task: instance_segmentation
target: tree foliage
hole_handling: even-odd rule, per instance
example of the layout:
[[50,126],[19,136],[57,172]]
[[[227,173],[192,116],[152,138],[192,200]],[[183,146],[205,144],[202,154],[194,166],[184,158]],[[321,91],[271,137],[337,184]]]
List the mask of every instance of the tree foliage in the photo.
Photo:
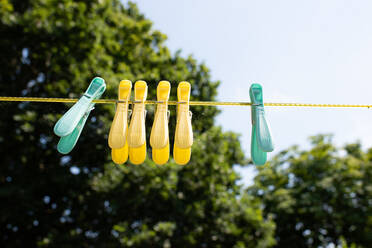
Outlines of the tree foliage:
[[[268,247],[274,244],[273,233],[275,224],[269,219],[264,219],[258,201],[243,193],[237,183],[238,177],[232,166],[247,164],[236,134],[223,131],[214,125],[214,117],[219,113],[215,107],[192,107],[195,140],[191,162],[185,166],[179,166],[170,161],[166,166],[155,166],[149,159],[142,165],[115,166],[111,161],[107,141],[107,136],[114,112],[114,105],[97,105],[85,127],[76,148],[67,156],[62,156],[56,152],[57,139],[52,132],[53,124],[72,105],[23,102],[25,103],[0,103],[1,116],[0,121],[0,241],[3,247],[94,247],[216,247]],[[94,76],[101,76],[106,80],[107,88],[104,97],[116,99],[118,82],[123,79],[136,80],[143,79],[149,83],[149,99],[154,99],[157,82],[164,79],[172,82],[171,100],[175,100],[177,83],[186,80],[192,84],[192,100],[214,100],[219,82],[211,82],[208,68],[191,57],[184,58],[178,52],[172,55],[164,44],[166,36],[152,28],[152,23],[141,14],[134,4],[124,5],[118,0],[0,0],[0,94],[6,96],[79,97]],[[172,108],[170,127],[172,145],[175,125],[175,109]],[[147,124],[152,123],[154,107],[148,107]]]
[[276,224],[276,231],[277,247],[298,247],[327,247],[331,244],[355,247],[370,247],[372,241],[372,148],[366,152],[362,151],[360,144],[349,144],[340,150],[332,144],[330,136],[314,136],[312,140],[312,148],[308,151],[301,151],[296,147],[284,151],[274,158],[270,164],[260,168],[259,172],[254,181],[254,185],[248,189],[249,193],[262,199],[265,215],[271,215]]

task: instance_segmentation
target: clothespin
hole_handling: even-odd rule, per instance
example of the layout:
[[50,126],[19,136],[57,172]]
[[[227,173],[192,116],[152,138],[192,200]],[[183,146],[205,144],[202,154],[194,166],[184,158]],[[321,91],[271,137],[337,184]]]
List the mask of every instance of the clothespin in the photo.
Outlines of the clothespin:
[[159,165],[165,164],[169,159],[169,138],[168,119],[169,121],[168,112],[168,101],[171,87],[169,81],[162,81],[158,83],[157,92],[157,99],[158,103],[151,132],[150,139],[150,144],[152,148],[152,158],[155,163]]
[[148,91],[146,82],[142,81],[136,81],[134,88],[134,104],[133,111],[129,127],[128,136],[129,153],[129,157],[130,161],[134,164],[139,164],[143,163],[146,157],[146,137],[145,118],[146,116],[145,103],[147,96],[147,91]]
[[189,103],[190,97],[191,87],[190,83],[186,82],[182,82],[178,84],[177,93],[178,101],[177,114],[177,118],[175,136],[173,155],[175,162],[180,165],[184,165],[188,163],[190,159],[191,155],[191,147],[193,143],[193,135],[192,126],[191,122],[192,114],[189,110]]
[[273,152],[274,148],[270,132],[269,126],[266,120],[265,116],[263,100],[263,94],[261,85],[257,84],[252,84],[250,88],[251,108],[252,127],[251,150],[251,155],[254,165],[265,165],[267,158],[267,152]]
[[112,160],[117,164],[122,164],[126,162],[128,158],[128,144],[127,140],[128,124],[128,109],[131,92],[132,85],[131,81],[127,80],[122,80],[119,85],[118,92],[118,102],[117,102],[115,115],[110,129],[109,136],[108,140],[109,146],[112,150],[111,152]]
[[99,99],[105,90],[106,86],[104,79],[99,77],[95,77],[91,82],[88,88],[84,94],[59,120],[54,127],[54,133],[61,138],[57,146],[57,149],[60,153],[65,154],[69,153],[74,147],[79,137],[87,119],[90,113],[94,108],[95,103],[91,102],[96,99]]

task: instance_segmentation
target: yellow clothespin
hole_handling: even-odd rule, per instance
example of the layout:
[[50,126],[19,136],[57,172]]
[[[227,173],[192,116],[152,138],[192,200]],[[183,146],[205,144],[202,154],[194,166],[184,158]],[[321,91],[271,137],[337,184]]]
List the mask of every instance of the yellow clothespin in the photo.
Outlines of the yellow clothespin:
[[145,116],[146,116],[145,103],[147,96],[147,86],[146,82],[142,81],[136,81],[134,88],[134,103],[133,112],[130,123],[129,128],[128,137],[129,153],[129,157],[130,161],[134,164],[139,164],[143,163],[146,158],[146,139]]
[[186,82],[182,82],[178,84],[177,92],[178,100],[177,115],[177,119],[175,135],[174,147],[173,156],[176,163],[180,165],[183,165],[188,163],[190,159],[191,155],[191,147],[193,143],[193,135],[191,121],[192,114],[189,110],[189,104],[191,87],[190,83]]
[[157,91],[157,100],[159,103],[157,107],[152,128],[150,139],[150,144],[152,148],[152,158],[155,163],[159,165],[165,164],[169,159],[169,140],[168,117],[168,101],[171,87],[169,81],[162,81],[158,84]]
[[118,102],[116,108],[116,112],[110,129],[108,141],[109,145],[112,149],[111,153],[112,159],[116,164],[122,164],[126,162],[128,158],[128,144],[127,140],[128,124],[128,108],[131,92],[132,85],[131,81],[127,80],[122,80],[119,85],[118,92]]

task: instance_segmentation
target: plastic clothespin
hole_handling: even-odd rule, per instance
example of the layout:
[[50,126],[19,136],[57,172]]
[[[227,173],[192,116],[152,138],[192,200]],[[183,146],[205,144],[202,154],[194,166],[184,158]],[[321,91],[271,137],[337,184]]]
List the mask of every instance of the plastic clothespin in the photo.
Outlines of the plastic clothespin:
[[191,87],[190,83],[186,82],[182,82],[178,84],[177,93],[178,101],[177,114],[177,118],[175,136],[173,155],[175,162],[180,165],[184,165],[188,163],[190,159],[191,155],[191,147],[193,143],[193,134],[191,121],[192,117],[192,113],[189,110],[189,103],[190,97]]
[[61,138],[57,146],[57,149],[60,153],[65,154],[69,153],[75,146],[83,128],[88,117],[95,104],[92,101],[100,98],[106,89],[106,85],[104,79],[99,77],[95,77],[91,82],[88,88],[84,94],[59,120],[54,127],[54,133]]
[[168,114],[168,101],[171,87],[169,81],[162,81],[158,83],[157,92],[157,100],[159,103],[157,107],[152,128],[150,138],[150,144],[152,148],[152,158],[155,163],[159,165],[165,164],[169,159],[169,134],[168,123],[169,119]]
[[109,146],[112,150],[111,152],[112,160],[117,164],[122,164],[126,162],[128,158],[128,144],[127,140],[128,124],[128,109],[130,97],[131,93],[132,85],[131,81],[127,80],[122,80],[119,85],[118,92],[118,102],[116,106],[116,110],[114,118],[110,129],[108,141]]
[[267,158],[267,152],[273,152],[274,148],[270,132],[270,129],[265,117],[262,86],[258,84],[252,84],[250,88],[251,108],[252,127],[251,150],[251,155],[254,165],[265,165]]
[[148,89],[145,81],[136,81],[134,88],[134,104],[133,111],[129,127],[128,136],[129,153],[129,157],[130,161],[134,164],[140,164],[144,162],[146,158],[146,135],[145,120],[146,116],[145,103],[147,97],[147,93]]

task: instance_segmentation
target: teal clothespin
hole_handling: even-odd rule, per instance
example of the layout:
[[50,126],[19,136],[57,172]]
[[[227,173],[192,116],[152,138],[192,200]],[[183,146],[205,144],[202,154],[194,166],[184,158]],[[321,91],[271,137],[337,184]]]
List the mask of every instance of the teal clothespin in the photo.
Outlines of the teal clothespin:
[[87,119],[90,113],[94,108],[95,103],[92,102],[92,101],[101,97],[106,88],[105,80],[99,77],[95,77],[91,82],[88,88],[84,94],[59,120],[54,127],[54,133],[61,138],[57,146],[57,149],[60,153],[65,154],[69,153],[74,147],[79,137]]
[[267,152],[272,152],[274,149],[269,127],[265,117],[263,98],[262,86],[258,84],[252,84],[250,88],[251,108],[252,127],[251,150],[251,155],[254,165],[265,165],[267,158]]

